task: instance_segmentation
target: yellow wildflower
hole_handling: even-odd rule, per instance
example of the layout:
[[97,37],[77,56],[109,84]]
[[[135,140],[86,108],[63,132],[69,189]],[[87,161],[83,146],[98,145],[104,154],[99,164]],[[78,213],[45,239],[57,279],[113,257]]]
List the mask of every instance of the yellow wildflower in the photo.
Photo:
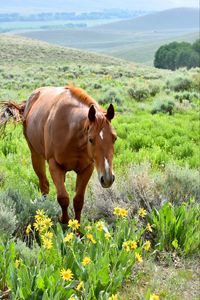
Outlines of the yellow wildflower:
[[71,281],[72,280],[74,275],[73,274],[71,270],[69,269],[66,270],[63,268],[60,273],[61,276],[63,280],[67,281]]
[[160,297],[154,293],[150,295],[150,300],[160,300]]
[[152,225],[151,225],[148,223],[146,227],[146,230],[150,232],[153,232]]
[[110,300],[118,300],[118,295],[117,294],[113,294],[107,299]]
[[71,300],[75,300],[77,299],[73,296],[72,296],[68,299]]
[[52,227],[53,224],[51,218],[44,218],[43,223],[42,221],[42,226],[47,230]]
[[147,213],[145,209],[143,208],[139,208],[138,213],[139,216],[143,218],[145,217]]
[[83,281],[79,281],[81,282],[77,285],[76,290],[79,291],[82,289],[84,289],[84,282]]
[[128,252],[130,251],[129,241],[125,241],[127,242],[123,242],[122,246],[125,251]]
[[36,214],[35,218],[37,219],[38,218],[42,219],[45,218],[45,213],[43,209],[40,210],[39,208],[36,212]]
[[117,216],[123,217],[127,217],[128,215],[128,211],[125,209],[117,207],[116,208],[115,206],[114,211],[113,213]]
[[150,241],[146,241],[143,246],[145,251],[149,251],[149,250],[151,246],[151,242]]
[[39,230],[41,226],[38,222],[35,222],[33,225],[36,231],[40,231]]
[[64,237],[63,241],[65,242],[68,242],[72,240],[74,238],[74,234],[72,232],[68,234]]
[[135,241],[129,241],[130,248],[133,250],[135,250],[137,247],[137,242]]
[[68,226],[74,231],[78,230],[80,226],[81,225],[77,222],[79,221],[75,219],[73,220],[69,220]]
[[99,221],[96,223],[96,227],[98,231],[102,231],[104,227],[104,223],[101,221]]
[[29,224],[26,228],[26,235],[30,235],[29,234],[31,230],[31,224]]
[[114,211],[113,213],[118,216],[120,215],[121,209],[122,208],[116,207],[115,206]]
[[22,261],[21,259],[16,259],[15,262],[15,266],[17,269],[20,265]]
[[135,250],[137,247],[137,242],[135,241],[130,240],[125,242],[122,244],[123,249],[128,252],[131,250]]
[[128,215],[128,211],[127,210],[122,208],[120,214],[121,217],[127,217]]
[[111,234],[108,232],[106,233],[105,234],[105,239],[108,240],[111,238]]
[[88,233],[87,235],[86,233],[86,238],[91,242],[94,244],[96,244],[96,240],[94,238],[92,234]]
[[43,241],[43,246],[44,248],[49,250],[50,249],[54,246],[53,245],[52,240],[51,240],[44,238],[43,237],[42,243]]
[[85,266],[91,263],[91,261],[90,257],[85,256],[87,257],[83,258],[82,263],[83,266]]
[[136,260],[140,263],[144,262],[143,261],[142,256],[138,253],[135,254]]
[[46,239],[51,240],[53,237],[53,233],[51,232],[45,232],[41,237],[42,239]]

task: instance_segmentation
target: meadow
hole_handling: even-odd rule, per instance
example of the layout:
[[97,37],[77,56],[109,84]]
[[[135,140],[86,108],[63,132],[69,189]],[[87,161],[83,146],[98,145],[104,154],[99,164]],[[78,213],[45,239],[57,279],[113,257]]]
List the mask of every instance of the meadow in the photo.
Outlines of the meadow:
[[[0,35],[0,100],[26,100],[34,89],[40,86],[61,86],[72,83],[83,88],[105,108],[111,103],[115,105],[116,116],[113,121],[118,137],[115,147],[114,167],[116,182],[111,189],[105,190],[100,187],[94,174],[87,190],[83,215],[81,225],[73,220],[72,204],[70,204],[70,214],[72,219],[68,226],[61,226],[58,221],[59,207],[55,199],[55,189],[52,183],[49,197],[45,202],[41,201],[36,175],[32,169],[29,151],[20,124],[8,124],[5,132],[1,126],[0,154],[0,299],[124,299],[198,299],[199,293],[198,277],[199,273],[198,254],[200,237],[199,208],[200,193],[199,182],[199,167],[200,163],[199,150],[199,69],[169,71],[156,69],[113,58],[61,47],[51,46],[46,43],[16,37]],[[67,174],[66,185],[71,199],[74,194],[75,174]],[[76,233],[80,225],[81,239]]]

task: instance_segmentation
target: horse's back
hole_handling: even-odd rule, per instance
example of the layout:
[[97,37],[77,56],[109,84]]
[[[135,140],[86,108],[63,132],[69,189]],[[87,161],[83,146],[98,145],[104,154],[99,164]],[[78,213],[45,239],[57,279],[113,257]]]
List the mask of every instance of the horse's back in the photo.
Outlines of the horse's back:
[[24,120],[25,118],[24,127],[25,135],[27,139],[30,146],[39,154],[45,156],[45,142],[44,131],[45,125],[50,114],[53,108],[58,101],[60,97],[63,93],[68,93],[64,87],[44,87],[38,89],[34,91],[28,100],[27,103],[24,114]]

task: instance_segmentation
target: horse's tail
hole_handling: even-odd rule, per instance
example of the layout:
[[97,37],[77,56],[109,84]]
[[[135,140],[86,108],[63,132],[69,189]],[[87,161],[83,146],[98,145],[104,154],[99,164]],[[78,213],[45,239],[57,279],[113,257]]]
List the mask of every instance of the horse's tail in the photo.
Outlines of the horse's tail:
[[15,123],[23,122],[23,116],[26,104],[26,101],[21,102],[23,103],[18,103],[14,101],[9,100],[7,101],[1,101],[0,104],[0,132],[1,134],[5,132],[6,125],[11,121]]
[[13,121],[11,122],[18,123],[25,123],[26,119],[27,116],[30,110],[33,105],[37,100],[40,94],[40,91],[35,91],[37,92],[32,93],[28,100],[18,103],[14,101],[9,100],[7,101],[0,101],[0,134],[4,133],[7,123]]

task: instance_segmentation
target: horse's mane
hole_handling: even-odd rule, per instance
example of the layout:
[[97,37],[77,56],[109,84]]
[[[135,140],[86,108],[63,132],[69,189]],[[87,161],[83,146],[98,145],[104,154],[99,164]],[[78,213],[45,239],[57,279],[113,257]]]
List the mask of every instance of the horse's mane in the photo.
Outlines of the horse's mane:
[[65,89],[68,89],[75,98],[87,106],[90,107],[92,104],[99,109],[102,110],[97,102],[82,89],[77,87],[73,85],[69,85],[65,86]]

